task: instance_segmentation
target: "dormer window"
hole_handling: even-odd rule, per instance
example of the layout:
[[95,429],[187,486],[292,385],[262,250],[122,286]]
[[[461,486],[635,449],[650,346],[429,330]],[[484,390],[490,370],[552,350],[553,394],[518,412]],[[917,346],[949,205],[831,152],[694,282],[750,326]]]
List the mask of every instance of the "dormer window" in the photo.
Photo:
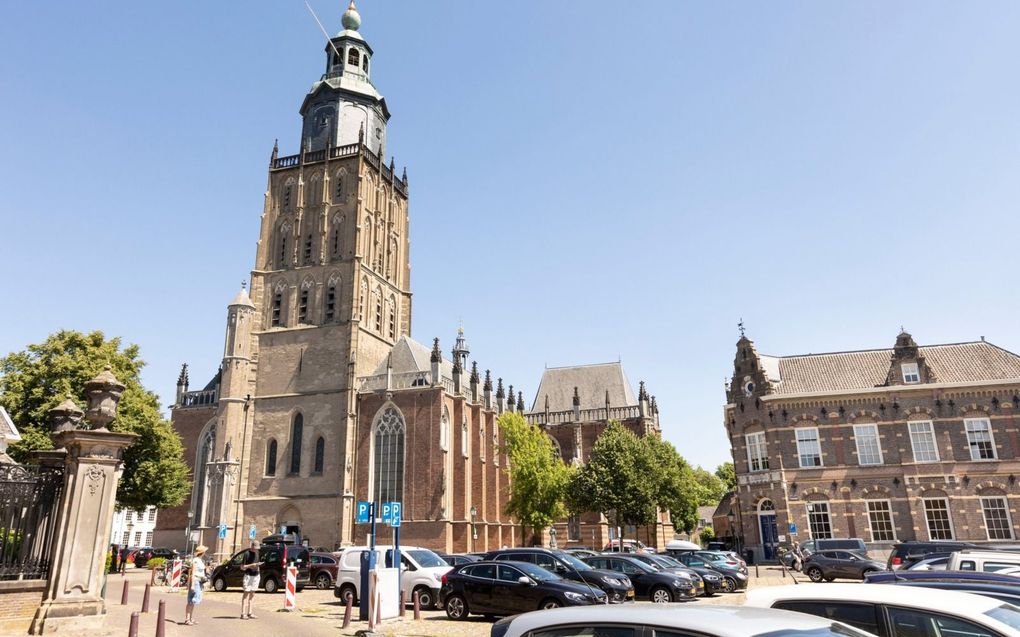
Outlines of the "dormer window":
[[348,50],[348,54],[347,63],[352,66],[356,69],[360,66],[360,55],[357,49],[352,47]]
[[902,374],[904,383],[909,384],[915,384],[920,383],[918,363],[905,363],[901,365]]

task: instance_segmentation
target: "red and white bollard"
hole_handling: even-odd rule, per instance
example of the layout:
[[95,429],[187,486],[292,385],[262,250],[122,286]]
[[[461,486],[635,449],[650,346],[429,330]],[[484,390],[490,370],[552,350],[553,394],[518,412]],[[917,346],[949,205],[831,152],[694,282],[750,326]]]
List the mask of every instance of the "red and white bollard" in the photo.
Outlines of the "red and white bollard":
[[175,559],[172,563],[170,571],[170,577],[169,588],[171,592],[179,588],[182,572],[183,564],[181,560]]
[[284,611],[293,611],[296,607],[296,588],[297,568],[293,566],[286,568],[285,602]]

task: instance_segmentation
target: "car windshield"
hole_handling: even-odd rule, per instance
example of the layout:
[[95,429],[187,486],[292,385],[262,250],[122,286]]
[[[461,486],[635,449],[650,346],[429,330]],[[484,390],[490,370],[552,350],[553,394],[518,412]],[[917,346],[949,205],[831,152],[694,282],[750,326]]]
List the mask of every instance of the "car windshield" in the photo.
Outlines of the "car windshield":
[[869,633],[857,629],[843,624],[833,623],[827,627],[823,627],[808,629],[782,629],[766,633],[758,633],[753,637],[832,637],[836,636],[843,637],[870,637]]
[[515,563],[514,566],[522,571],[532,578],[538,581],[547,581],[563,579],[558,575],[536,565],[528,563]]
[[582,561],[576,557],[568,553],[560,551],[555,553],[556,557],[565,562],[578,571],[583,571],[592,570],[592,567],[588,564]]
[[1014,629],[1020,630],[1020,607],[1010,604],[1004,604],[984,612],[985,615]]
[[426,549],[415,549],[406,552],[421,568],[440,567],[448,567],[449,565],[439,556],[430,550]]
[[658,563],[668,568],[684,567],[684,565],[677,560],[669,556],[662,555],[658,555],[653,557]]

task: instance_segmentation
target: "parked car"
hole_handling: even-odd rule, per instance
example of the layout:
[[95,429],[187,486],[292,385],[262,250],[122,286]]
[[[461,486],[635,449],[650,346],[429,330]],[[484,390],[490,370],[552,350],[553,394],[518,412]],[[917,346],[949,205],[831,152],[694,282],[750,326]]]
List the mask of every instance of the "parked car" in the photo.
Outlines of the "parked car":
[[940,589],[984,595],[1020,607],[1020,579],[997,572],[993,573],[958,571],[928,571],[902,570],[895,572],[888,571],[870,574],[865,581],[869,583],[877,583]]
[[509,561],[482,561],[460,566],[443,575],[439,598],[449,619],[460,620],[466,619],[471,613],[490,615],[510,615],[538,609],[548,609],[566,606],[602,604],[607,603],[606,594],[598,588],[564,578],[532,563]]
[[580,559],[598,554],[597,552],[590,549],[584,548],[568,548],[564,551]]
[[688,606],[679,611],[672,606],[652,605],[629,605],[625,606],[599,606],[588,608],[566,608],[527,613],[500,620],[493,625],[490,632],[490,637],[559,637],[563,636],[638,637],[650,636],[665,637],[697,636],[702,637],[872,637],[863,632],[835,621],[787,611],[739,606]]
[[746,574],[747,573],[746,562],[735,554],[728,552],[706,551],[699,551],[694,554],[705,560],[717,565],[738,570]]
[[[622,552],[638,552],[647,550],[646,545],[638,540],[630,539],[624,539],[622,542]],[[603,548],[603,552],[621,552],[621,540],[617,539],[609,541]]]
[[890,570],[908,568],[913,564],[927,557],[931,554],[949,554],[955,551],[970,548],[979,548],[973,543],[949,541],[908,541],[895,544],[888,559],[887,566]]
[[854,583],[829,585],[811,584],[757,588],[748,592],[746,604],[750,606],[792,610],[846,623],[881,637],[1020,637],[1020,609],[991,598],[960,592],[923,588]]
[[310,562],[310,579],[317,589],[332,589],[337,578],[338,566],[338,555],[331,552],[310,552],[309,560]]
[[180,558],[178,552],[172,549],[164,548],[143,547],[136,550],[134,556],[134,564],[136,568],[142,568],[146,566],[149,561],[154,558],[163,558],[169,561]]
[[916,562],[902,570],[909,571],[918,571],[947,570],[947,566],[951,554],[930,554],[926,558]]
[[885,564],[852,551],[842,550],[823,550],[810,554],[805,561],[802,570],[813,582],[832,581],[838,578],[863,580],[868,573],[885,570]]
[[694,568],[686,566],[681,562],[667,555],[661,554],[644,553],[640,554],[632,554],[634,558],[656,566],[662,570],[675,573],[689,573],[701,595],[712,596],[723,589],[723,579],[720,573],[710,568]]
[[[452,569],[439,555],[428,549],[415,546],[401,546],[401,588],[407,602],[411,603],[414,592],[418,593],[420,607],[424,609],[437,608],[442,576]],[[339,558],[339,566],[334,593],[336,597],[343,599],[351,596],[357,604],[360,594],[362,554],[369,552],[368,546],[352,546],[344,549]],[[383,568],[393,568],[393,545],[376,545],[376,563]]]
[[722,562],[711,562],[694,553],[683,552],[671,555],[674,559],[691,568],[707,568],[718,572],[722,578],[721,585],[722,592],[730,593],[747,588],[748,580],[747,574],[738,568],[731,567]]
[[458,554],[437,553],[437,555],[443,559],[449,566],[458,566],[482,560],[478,555]]
[[620,572],[626,575],[632,582],[636,598],[643,598],[656,603],[668,603],[693,599],[703,592],[704,584],[698,576],[696,581],[686,572],[667,572],[660,567],[635,558],[626,553],[612,553],[584,558],[585,563],[597,569]]
[[491,551],[486,555],[486,559],[503,561],[508,560],[533,563],[565,578],[588,583],[603,590],[607,593],[610,603],[620,603],[634,600],[634,588],[627,576],[620,572],[596,569],[564,551],[539,548],[515,548]]
[[956,570],[987,572],[994,572],[1020,566],[1020,552],[1004,551],[994,551],[975,549],[965,549],[951,553],[946,570]]
[[[297,567],[296,590],[301,591],[310,581],[311,568],[310,553],[305,547],[279,544],[280,545],[261,545],[259,549],[259,561],[263,563],[259,568],[260,574],[260,587],[268,593],[275,593],[286,585],[286,568],[292,565]],[[215,567],[209,577],[215,591],[223,591],[230,587],[241,587],[244,574],[241,567],[246,549],[235,554],[227,561]]]
[[857,538],[825,538],[821,539],[804,541],[800,546],[805,555],[824,550],[848,550],[867,555],[867,548],[863,539]]

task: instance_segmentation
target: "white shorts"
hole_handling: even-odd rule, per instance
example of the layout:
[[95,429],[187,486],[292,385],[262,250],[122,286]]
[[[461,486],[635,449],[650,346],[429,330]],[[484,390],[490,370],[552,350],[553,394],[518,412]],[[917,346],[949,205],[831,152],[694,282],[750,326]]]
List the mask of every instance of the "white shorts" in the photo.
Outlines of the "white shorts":
[[260,576],[257,572],[253,574],[245,574],[243,577],[243,592],[256,592],[259,586]]

